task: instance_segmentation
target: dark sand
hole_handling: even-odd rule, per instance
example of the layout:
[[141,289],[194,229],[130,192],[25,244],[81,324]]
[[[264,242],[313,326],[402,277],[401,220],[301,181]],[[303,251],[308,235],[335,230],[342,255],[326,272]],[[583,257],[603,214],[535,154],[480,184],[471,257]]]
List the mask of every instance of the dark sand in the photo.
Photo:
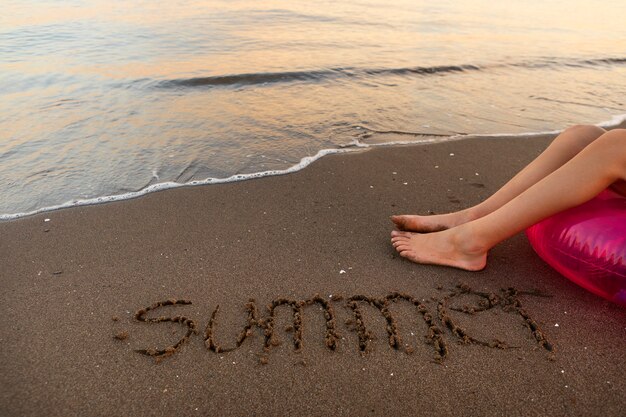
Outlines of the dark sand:
[[[386,148],[360,153],[326,157],[299,173],[238,183],[171,190],[124,202],[63,210],[0,224],[0,283],[1,305],[0,416],[134,415],[460,415],[619,416],[626,408],[626,310],[584,291],[546,266],[534,253],[522,234],[493,249],[486,271],[471,273],[443,267],[415,265],[396,256],[389,242],[390,214],[406,212],[446,212],[476,203],[494,191],[547,145],[547,137],[524,140],[491,138],[424,146]],[[179,321],[143,322],[134,317],[139,310],[168,299],[191,301],[137,315],[139,319],[183,317]],[[134,350],[166,355],[159,361]],[[266,305],[276,305],[272,321]],[[206,340],[207,326],[219,304]],[[489,308],[471,314],[483,302]],[[513,286],[519,293],[500,291]],[[170,348],[189,335],[177,349]]]

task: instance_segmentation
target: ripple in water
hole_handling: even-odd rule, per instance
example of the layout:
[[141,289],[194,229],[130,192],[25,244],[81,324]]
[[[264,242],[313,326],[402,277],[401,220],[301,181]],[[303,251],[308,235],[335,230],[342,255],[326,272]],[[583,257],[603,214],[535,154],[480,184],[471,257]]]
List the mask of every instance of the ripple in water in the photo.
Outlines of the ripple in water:
[[[296,171],[326,153],[345,152],[367,146],[457,139],[469,134],[520,134],[557,130],[574,123],[618,122],[626,112],[626,61],[623,46],[614,40],[626,38],[622,19],[626,5],[615,4],[608,10],[591,1],[509,4],[467,0],[450,3],[416,4],[410,0],[359,2],[239,2],[222,1],[161,4],[136,0],[118,4],[96,0],[61,3],[11,0],[4,2],[0,26],[0,127],[4,135],[0,145],[0,219],[80,203],[104,202],[186,184],[214,183]],[[603,25],[588,25],[589,21],[603,21]]]

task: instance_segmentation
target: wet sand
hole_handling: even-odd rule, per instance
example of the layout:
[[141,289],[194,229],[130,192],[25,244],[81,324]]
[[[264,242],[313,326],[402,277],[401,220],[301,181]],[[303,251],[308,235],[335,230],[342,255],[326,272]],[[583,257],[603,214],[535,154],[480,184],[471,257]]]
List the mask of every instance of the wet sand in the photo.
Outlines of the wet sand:
[[522,233],[492,250],[486,270],[474,273],[433,266],[418,266],[398,257],[389,243],[390,214],[445,212],[469,206],[485,198],[545,148],[549,137],[529,139],[485,138],[433,145],[386,148],[323,158],[298,173],[228,184],[170,190],[123,202],[62,210],[0,224],[0,279],[2,356],[0,362],[0,415],[396,415],[519,415],[618,416],[626,406],[626,311],[577,287],[540,261]]

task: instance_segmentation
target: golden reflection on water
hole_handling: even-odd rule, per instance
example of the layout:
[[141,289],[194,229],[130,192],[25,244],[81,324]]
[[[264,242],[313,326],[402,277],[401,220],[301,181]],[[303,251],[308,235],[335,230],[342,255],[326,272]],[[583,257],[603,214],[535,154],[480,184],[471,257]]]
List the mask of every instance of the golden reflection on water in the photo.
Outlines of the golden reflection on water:
[[[112,48],[127,37],[130,44],[122,45],[124,56],[96,62],[71,50],[61,50],[17,64],[2,64],[7,69],[33,74],[55,72],[101,76],[113,79],[153,77],[163,79],[195,75],[233,74],[336,67],[393,67],[411,65],[479,64],[483,61],[518,56],[546,56],[597,53],[609,54],[622,52],[614,33],[624,33],[619,11],[626,11],[626,2],[597,2],[585,0],[541,2],[537,1],[506,1],[467,0],[433,5],[407,0],[396,0],[384,6],[379,2],[370,2],[370,8],[357,7],[351,2],[289,2],[267,1],[255,13],[248,2],[210,1],[165,2],[139,1],[118,2],[100,1],[72,4],[44,3],[33,7],[31,2],[13,2],[2,20],[4,31],[51,24],[63,32],[63,26],[83,22],[87,40],[92,29],[110,31],[97,36],[109,36]],[[162,43],[171,43],[171,47],[163,47]]]
[[[153,181],[176,181],[183,171],[185,180],[286,168],[320,150],[354,143],[354,139],[384,140],[360,136],[366,129],[451,134],[455,132],[485,133],[551,130],[573,123],[598,123],[624,111],[626,65],[618,64],[580,65],[587,59],[624,57],[626,2],[512,0],[504,2],[472,0],[418,2],[410,0],[277,1],[204,1],[156,2],[147,0],[56,2],[4,0],[0,23],[0,126],[4,138],[0,145],[0,180],[0,213],[23,211],[32,206],[49,206],[80,197],[115,194],[121,190],[138,189]],[[233,75],[234,83],[183,83],[190,80]],[[437,72],[434,66],[475,65],[475,71]],[[434,69],[426,73],[401,71],[418,67]],[[269,73],[279,74],[273,78],[258,76]],[[306,74],[302,79],[289,73]]]

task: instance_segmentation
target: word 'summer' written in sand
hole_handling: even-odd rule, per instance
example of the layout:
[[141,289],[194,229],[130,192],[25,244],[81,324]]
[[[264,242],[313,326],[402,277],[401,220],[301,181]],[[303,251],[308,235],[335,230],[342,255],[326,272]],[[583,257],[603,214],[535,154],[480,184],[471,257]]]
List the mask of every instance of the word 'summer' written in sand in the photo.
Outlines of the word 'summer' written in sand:
[[[433,297],[434,304],[427,305],[424,300],[405,293],[394,292],[382,297],[373,297],[358,295],[348,297],[334,296],[327,300],[318,295],[304,300],[292,300],[284,298],[277,298],[267,305],[266,314],[262,316],[255,300],[251,299],[245,305],[246,322],[234,341],[227,345],[217,339],[215,330],[218,323],[220,312],[219,304],[213,311],[205,327],[201,330],[195,320],[182,315],[168,316],[154,316],[157,310],[170,306],[181,306],[193,304],[190,300],[172,299],[157,302],[136,312],[134,320],[152,325],[169,322],[180,324],[186,331],[182,338],[168,347],[136,349],[138,353],[153,357],[158,362],[178,352],[183,345],[196,335],[202,336],[207,351],[218,353],[233,351],[242,346],[246,339],[257,334],[262,335],[262,350],[259,361],[266,365],[271,348],[280,344],[276,337],[276,313],[280,306],[291,310],[291,323],[286,330],[292,333],[292,343],[295,351],[301,351],[303,347],[304,308],[314,305],[319,306],[325,321],[324,344],[329,351],[336,351],[343,338],[340,337],[334,305],[347,310],[351,317],[344,322],[348,330],[356,332],[359,352],[364,355],[371,349],[372,333],[363,312],[363,306],[369,306],[380,312],[384,320],[389,346],[393,349],[411,354],[414,348],[403,342],[397,318],[391,307],[403,303],[413,308],[419,320],[424,322],[423,343],[432,349],[434,361],[441,362],[448,356],[448,344],[450,340],[466,344],[479,345],[490,348],[505,349],[514,348],[506,342],[495,338],[488,340],[474,336],[454,319],[452,313],[461,314],[474,319],[480,319],[480,313],[496,309],[504,316],[513,315],[530,336],[533,344],[552,354],[555,349],[537,323],[522,306],[518,296],[545,296],[535,291],[523,292],[510,288],[494,293],[475,291],[463,284],[439,298]],[[467,296],[473,296],[478,301],[467,306],[456,302]],[[123,340],[129,336],[127,332],[120,332],[115,337]]]

